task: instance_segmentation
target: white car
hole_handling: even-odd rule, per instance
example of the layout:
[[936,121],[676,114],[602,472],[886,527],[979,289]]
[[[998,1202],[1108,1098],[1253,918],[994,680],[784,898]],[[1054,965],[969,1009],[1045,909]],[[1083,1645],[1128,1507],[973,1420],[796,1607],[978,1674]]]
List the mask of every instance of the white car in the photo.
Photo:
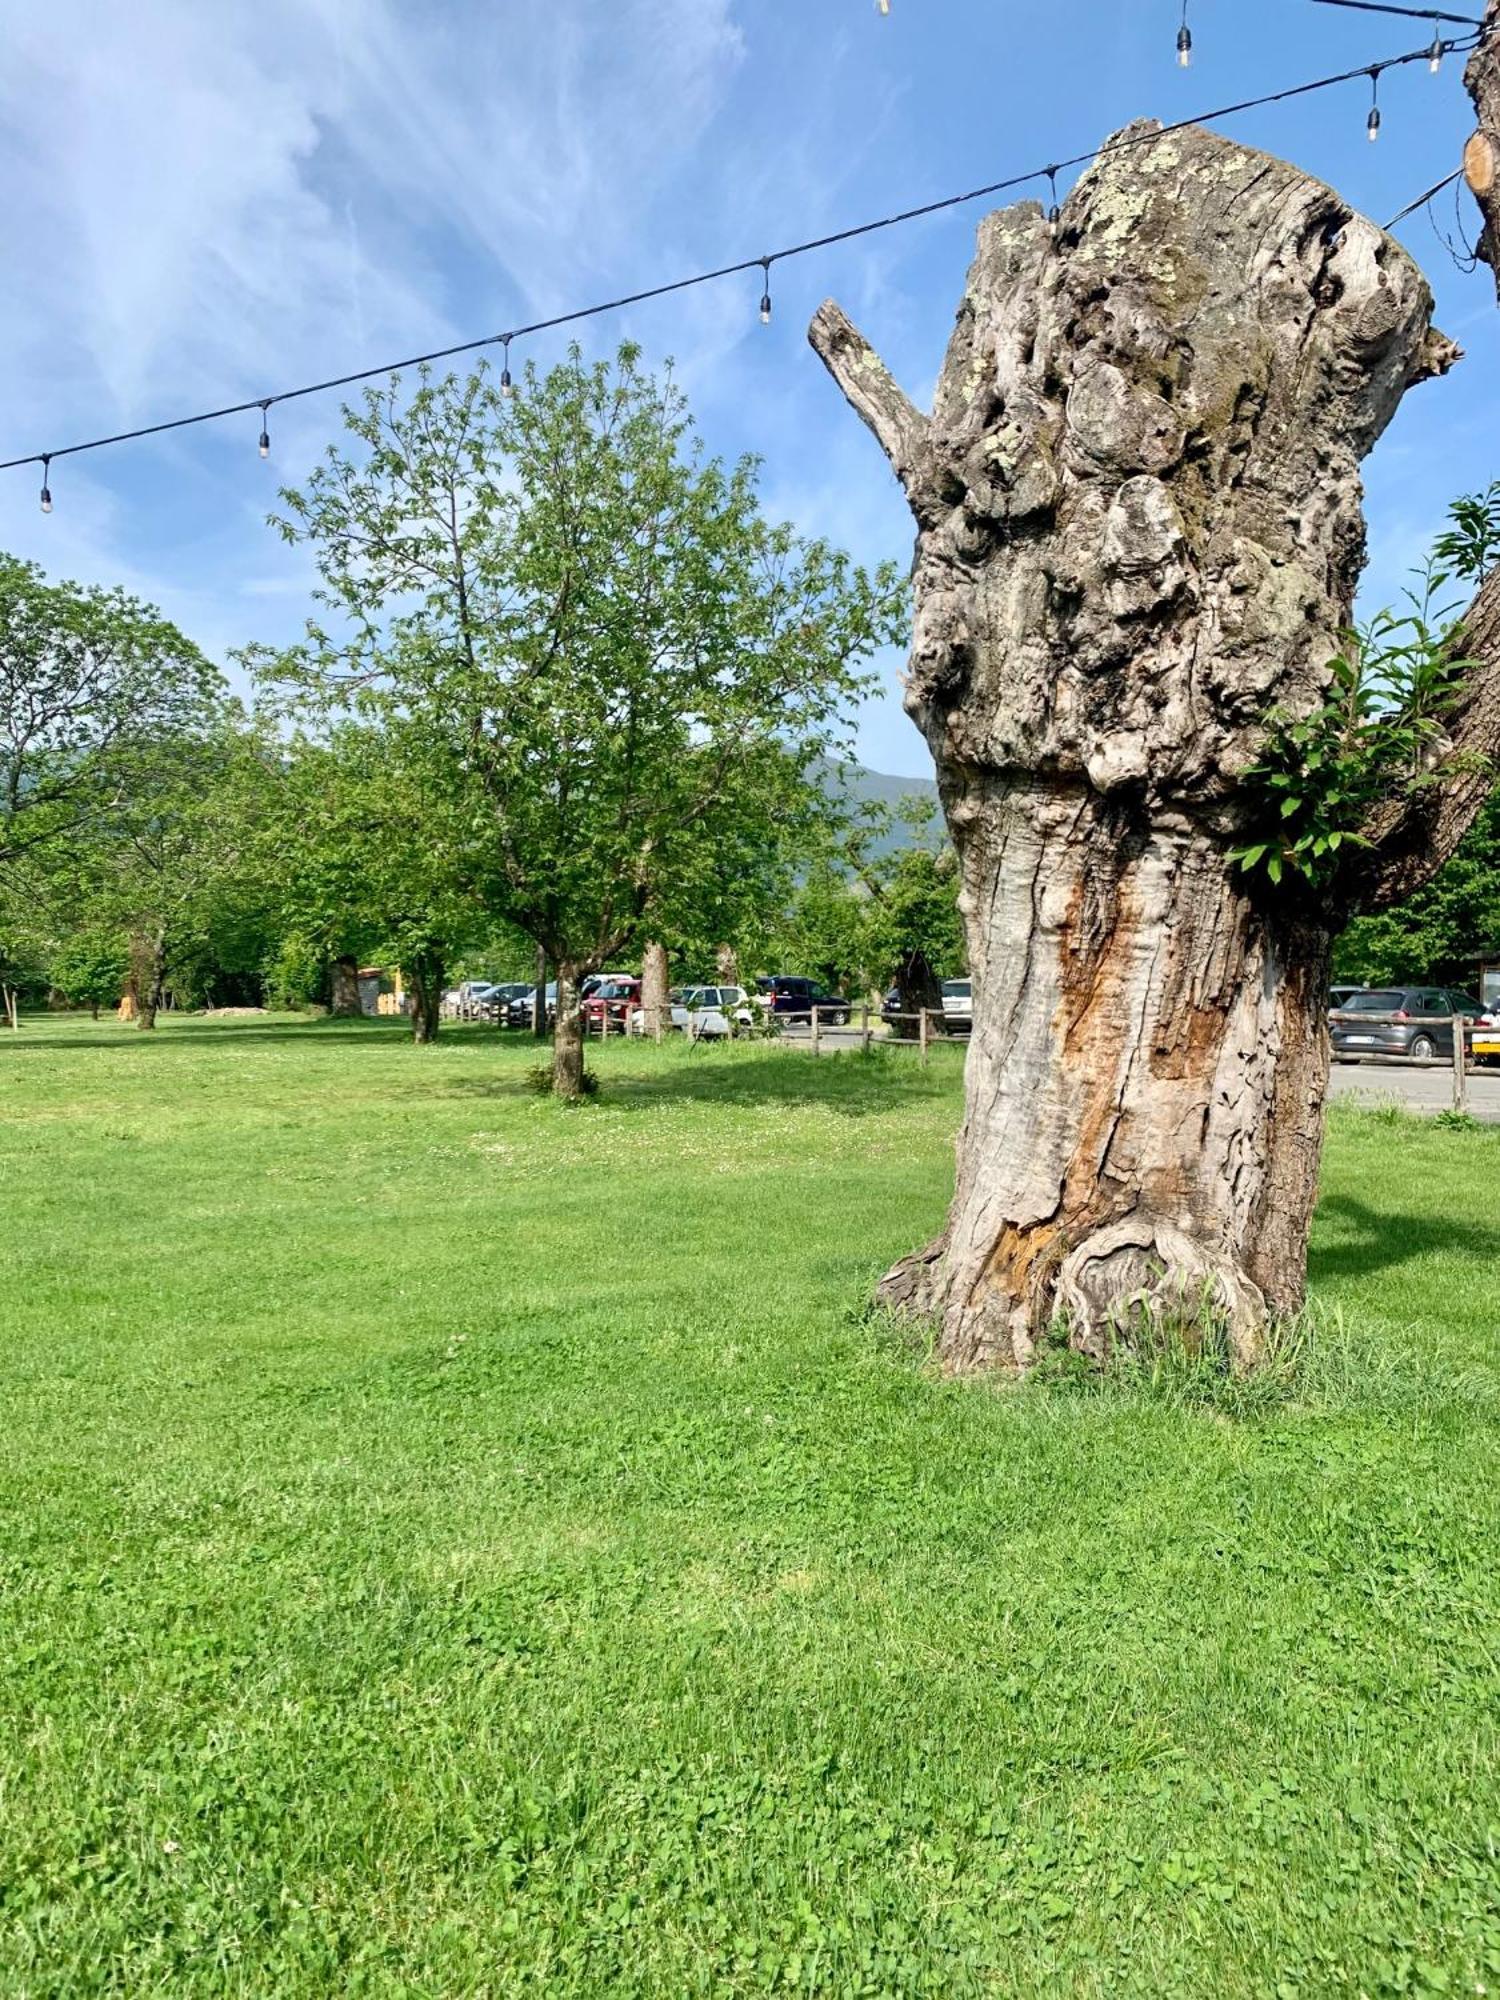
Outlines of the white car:
[[967,1034],[971,1031],[973,1017],[972,980],[965,978],[946,980],[941,984],[943,1027],[948,1034]]
[[472,1020],[482,1018],[497,990],[493,982],[482,980],[469,980],[463,982],[444,997],[451,1005],[453,1012],[463,1019]]
[[[723,1039],[748,1030],[757,1023],[752,996],[741,986],[695,986],[675,988],[670,992],[670,1027],[695,1039]],[[635,1034],[647,1033],[645,1010],[638,1008],[631,1017],[630,1027]]]

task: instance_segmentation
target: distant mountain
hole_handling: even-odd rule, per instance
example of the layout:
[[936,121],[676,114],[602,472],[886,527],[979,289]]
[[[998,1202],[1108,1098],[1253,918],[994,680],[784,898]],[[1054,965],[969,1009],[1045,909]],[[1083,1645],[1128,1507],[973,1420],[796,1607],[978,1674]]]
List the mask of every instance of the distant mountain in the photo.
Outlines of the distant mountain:
[[[935,805],[937,801],[937,788],[934,780],[879,773],[855,763],[824,760],[818,773],[822,789],[830,798],[843,798],[857,803],[872,802],[896,809],[908,799],[917,799]],[[887,838],[875,844],[874,853],[889,853],[906,844],[909,839],[908,829],[898,821]]]

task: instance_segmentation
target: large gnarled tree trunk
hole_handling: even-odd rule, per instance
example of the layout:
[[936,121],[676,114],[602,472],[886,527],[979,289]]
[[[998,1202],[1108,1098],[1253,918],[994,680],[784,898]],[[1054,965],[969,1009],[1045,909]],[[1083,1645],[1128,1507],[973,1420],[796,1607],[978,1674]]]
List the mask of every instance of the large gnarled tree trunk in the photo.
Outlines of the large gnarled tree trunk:
[[358,959],[351,954],[341,954],[332,961],[331,977],[330,1014],[336,1017],[358,1017],[362,1012],[358,975]]
[[135,1024],[140,1031],[154,1031],[158,1012],[163,1004],[166,966],[166,941],[159,932],[139,933],[131,939],[129,957],[129,985],[135,996]]
[[650,942],[644,947],[641,995],[644,1032],[660,1042],[671,1025],[671,1000],[668,956],[664,946],[658,942]]
[[1262,750],[1268,708],[1307,714],[1320,702],[1364,557],[1358,467],[1411,384],[1446,367],[1456,351],[1429,327],[1429,290],[1401,247],[1295,168],[1207,133],[1134,126],[1111,142],[1068,200],[1056,231],[1030,202],[985,219],[930,419],[917,412],[835,305],[816,315],[812,342],[889,455],[917,517],[916,620],[906,705],[929,741],[960,866],[975,1008],[954,1202],[944,1237],[891,1272],[883,1295],[940,1319],[939,1351],[950,1366],[1026,1366],[1048,1326],[1097,1355],[1147,1317],[1224,1318],[1241,1362],[1254,1360],[1267,1319],[1301,1303],[1327,1072],[1325,1008],[1333,914],[1282,892],[1252,893],[1230,855],[1266,810],[1248,773]]
[[410,1014],[414,1044],[429,1045],[437,1039],[440,1025],[444,964],[441,952],[436,948],[411,953],[409,962],[403,969],[410,992]]
[[942,988],[925,953],[917,949],[903,955],[895,970],[895,984],[898,996],[898,1017],[893,1030],[895,1038],[903,1040],[921,1039],[920,1016],[923,1009],[934,1014],[942,1009]]
[[553,1089],[556,1096],[573,1101],[583,1095],[585,1063],[583,1006],[580,994],[581,970],[576,963],[561,961],[556,964],[557,997],[553,1057]]

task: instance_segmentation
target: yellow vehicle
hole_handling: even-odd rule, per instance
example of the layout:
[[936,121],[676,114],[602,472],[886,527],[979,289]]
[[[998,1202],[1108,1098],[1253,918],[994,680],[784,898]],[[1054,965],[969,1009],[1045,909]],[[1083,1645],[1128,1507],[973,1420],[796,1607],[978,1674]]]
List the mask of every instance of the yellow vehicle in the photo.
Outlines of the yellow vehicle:
[[1479,989],[1482,1011],[1474,1027],[1471,1051],[1475,1063],[1500,1063],[1500,965],[1492,961],[1482,961],[1479,967]]

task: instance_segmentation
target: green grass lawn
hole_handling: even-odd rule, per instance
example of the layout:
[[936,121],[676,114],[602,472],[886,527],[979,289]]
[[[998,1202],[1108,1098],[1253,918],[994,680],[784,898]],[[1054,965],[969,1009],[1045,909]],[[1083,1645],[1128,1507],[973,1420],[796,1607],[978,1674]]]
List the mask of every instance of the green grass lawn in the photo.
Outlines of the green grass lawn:
[[1232,1416],[1175,1388],[994,1387],[941,1382],[862,1305],[879,1270],[938,1226],[949,1186],[961,1053],[810,1056],[782,1048],[605,1047],[600,1101],[570,1112],[525,1091],[531,1044],[468,1031],[419,1052],[384,1025],[169,1022],[157,1035],[52,1020],[0,1045],[0,1303],[4,1358],[0,1506],[0,1991],[28,1995],[1302,1994],[1500,1991],[1500,1450],[1500,1138],[1364,1113],[1335,1120],[1313,1258],[1322,1336],[1292,1394]]

